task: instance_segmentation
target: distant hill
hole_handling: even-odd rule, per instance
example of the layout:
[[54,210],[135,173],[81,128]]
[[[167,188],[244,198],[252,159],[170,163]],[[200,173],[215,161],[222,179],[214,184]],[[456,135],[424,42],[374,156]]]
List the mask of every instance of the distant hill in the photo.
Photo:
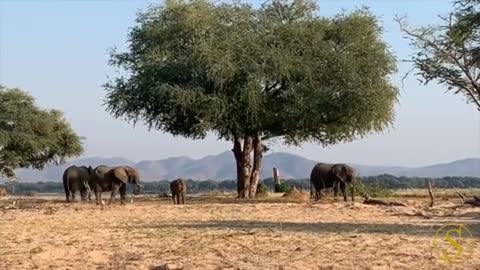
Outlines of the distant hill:
[[[138,168],[144,181],[170,180],[179,177],[201,180],[210,179],[216,180],[235,179],[235,160],[230,150],[216,155],[212,155],[199,159],[194,159],[187,157],[177,157],[160,160],[148,161],[143,161],[136,163],[120,157],[108,158],[91,157],[68,162],[60,166],[51,166],[41,171],[29,169],[23,169],[17,170],[17,175],[27,182],[48,181],[60,181],[64,170],[72,164],[97,166],[102,164],[110,166],[119,165],[129,165]],[[459,160],[444,164],[436,164],[428,166],[415,168],[401,167],[369,166],[352,164],[362,176],[367,176],[383,174],[391,174],[396,176],[421,177],[432,177],[437,178],[447,176],[471,176],[480,177],[480,158],[471,158],[469,159]],[[312,168],[317,162],[297,155],[286,153],[275,153],[264,156],[261,174],[262,178],[272,177],[272,167],[279,167],[281,178],[308,178]]]

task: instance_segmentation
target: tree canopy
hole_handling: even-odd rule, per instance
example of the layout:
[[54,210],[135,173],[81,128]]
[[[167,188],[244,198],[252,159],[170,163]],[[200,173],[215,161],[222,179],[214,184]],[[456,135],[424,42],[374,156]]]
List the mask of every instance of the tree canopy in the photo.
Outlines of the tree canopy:
[[440,25],[426,26],[415,29],[408,27],[404,19],[399,19],[400,27],[405,34],[407,39],[411,40],[411,45],[415,52],[408,61],[413,63],[413,67],[418,70],[417,75],[420,75],[421,81],[425,84],[435,81],[446,86],[450,90],[457,94],[461,94],[466,98],[467,102],[473,104],[480,111],[480,0],[460,0],[454,2],[454,9],[447,17],[442,17],[443,23]]
[[[241,197],[254,195],[264,147],[263,141],[274,137],[283,139],[286,144],[298,145],[304,142],[315,142],[326,145],[350,141],[384,129],[391,124],[394,118],[393,108],[399,91],[389,83],[388,76],[396,71],[395,60],[381,38],[381,28],[376,18],[364,9],[347,14],[343,13],[331,18],[317,16],[318,7],[313,1],[305,0],[283,1],[267,1],[259,9],[240,2],[216,4],[206,0],[171,0],[162,5],[154,6],[139,15],[128,35],[129,46],[126,52],[112,51],[110,64],[118,68],[122,75],[112,79],[106,83],[107,94],[106,99],[107,110],[115,116],[132,122],[143,121],[151,128],[193,139],[204,138],[208,132],[214,132],[220,139],[231,140],[237,164],[238,191]],[[249,157],[254,152],[253,166]]]
[[32,167],[32,168],[41,169],[48,163],[53,163],[57,164],[63,162],[65,158],[77,156],[83,152],[83,148],[81,143],[81,139],[71,128],[69,124],[63,117],[61,112],[57,110],[44,110],[36,106],[34,98],[25,92],[19,89],[11,89],[1,86],[0,87],[0,176],[14,177],[14,169]]

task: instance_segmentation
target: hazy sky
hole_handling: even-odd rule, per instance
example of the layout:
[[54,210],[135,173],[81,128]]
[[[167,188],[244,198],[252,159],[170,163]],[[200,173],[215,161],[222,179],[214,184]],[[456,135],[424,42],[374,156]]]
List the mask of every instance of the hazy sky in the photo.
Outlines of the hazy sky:
[[[0,0],[0,83],[8,87],[18,87],[28,91],[34,96],[40,106],[61,109],[79,134],[86,137],[86,156],[121,156],[135,161],[185,155],[197,158],[231,149],[231,142],[217,141],[214,136],[202,141],[191,141],[155,131],[149,132],[143,125],[133,128],[131,124],[111,118],[102,105],[105,92],[101,86],[113,72],[107,65],[108,57],[107,50],[112,47],[124,48],[128,29],[134,22],[136,12],[156,1],[66,1],[48,1]],[[470,157],[480,157],[480,113],[471,105],[465,104],[463,97],[445,92],[444,88],[433,85],[426,87],[418,84],[415,77],[409,77],[401,94],[400,102],[396,107],[396,121],[393,129],[351,143],[333,146],[326,149],[314,144],[306,144],[298,148],[288,148],[276,143],[272,145],[272,152],[291,152],[314,160],[332,162],[340,161],[376,165],[398,165],[413,166],[444,162]],[[440,0],[404,1],[363,1],[334,0],[319,2],[321,15],[329,16],[337,13],[343,9],[350,10],[363,5],[368,6],[382,20],[385,30],[384,37],[399,60],[406,58],[411,51],[402,36],[394,19],[395,15],[407,15],[411,25],[420,25],[438,22],[438,15],[447,13],[451,8],[451,1]],[[397,74],[391,80],[400,87],[400,79],[409,68],[409,64],[401,63]]]

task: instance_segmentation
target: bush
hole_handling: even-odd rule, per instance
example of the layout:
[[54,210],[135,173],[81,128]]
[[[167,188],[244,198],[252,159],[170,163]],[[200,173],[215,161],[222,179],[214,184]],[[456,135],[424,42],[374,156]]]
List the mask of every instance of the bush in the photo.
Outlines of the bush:
[[275,184],[275,189],[274,187],[275,193],[284,193],[289,191],[290,189],[290,187],[286,184],[288,183],[282,182],[279,184]]
[[259,183],[257,186],[257,191],[255,197],[267,197],[268,195],[268,190],[266,185],[262,183]]
[[[375,183],[367,184],[361,182],[359,183],[355,183],[355,187],[354,192],[355,196],[359,196],[364,197],[367,195],[370,197],[388,197],[392,196],[393,192],[389,189],[386,189],[383,185],[379,183]],[[351,186],[349,186],[349,192],[348,190],[349,194],[351,190]]]

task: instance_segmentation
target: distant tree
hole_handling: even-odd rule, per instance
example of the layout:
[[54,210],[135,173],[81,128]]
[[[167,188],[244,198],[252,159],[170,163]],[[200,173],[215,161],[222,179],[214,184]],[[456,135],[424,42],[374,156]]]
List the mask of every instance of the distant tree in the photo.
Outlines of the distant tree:
[[418,70],[421,80],[424,84],[434,81],[447,86],[448,90],[452,90],[456,94],[461,94],[465,96],[468,103],[473,103],[480,112],[480,0],[461,0],[459,1],[454,1],[454,10],[446,17],[442,17],[443,24],[434,26],[427,26],[416,29],[412,29],[407,26],[405,19],[399,17],[400,28],[406,34],[406,38],[411,41],[411,45],[415,51],[407,61],[413,63],[413,67]]
[[212,191],[218,189],[218,182],[213,180],[205,180],[203,181],[199,181],[198,183],[198,187],[199,191],[203,191],[201,192],[208,191]]
[[11,89],[1,86],[0,87],[0,176],[11,178],[15,176],[14,170],[18,168],[24,168],[31,167],[37,169],[42,169],[45,165],[50,163],[57,164],[64,162],[65,158],[74,157],[80,155],[83,151],[80,137],[76,135],[68,123],[63,117],[61,112],[57,110],[46,110],[38,108],[35,103],[33,98],[25,92],[15,88]]
[[393,108],[399,91],[389,83],[388,77],[396,70],[395,61],[381,37],[381,31],[376,18],[366,10],[358,10],[350,14],[341,14],[332,18],[318,17],[316,4],[312,0],[268,1],[257,9],[239,2],[218,4],[205,0],[170,0],[161,5],[152,7],[138,16],[136,24],[129,33],[129,46],[127,52],[112,52],[110,64],[118,68],[122,75],[106,83],[107,94],[106,99],[107,110],[116,117],[135,123],[143,120],[148,127],[193,139],[202,139],[211,131],[221,139],[232,141],[237,173],[237,189],[239,197],[254,197],[259,179],[263,155],[266,150],[265,141],[274,138],[281,138],[285,144],[299,145],[303,142],[318,142],[324,146],[353,140],[386,129],[393,121]]

